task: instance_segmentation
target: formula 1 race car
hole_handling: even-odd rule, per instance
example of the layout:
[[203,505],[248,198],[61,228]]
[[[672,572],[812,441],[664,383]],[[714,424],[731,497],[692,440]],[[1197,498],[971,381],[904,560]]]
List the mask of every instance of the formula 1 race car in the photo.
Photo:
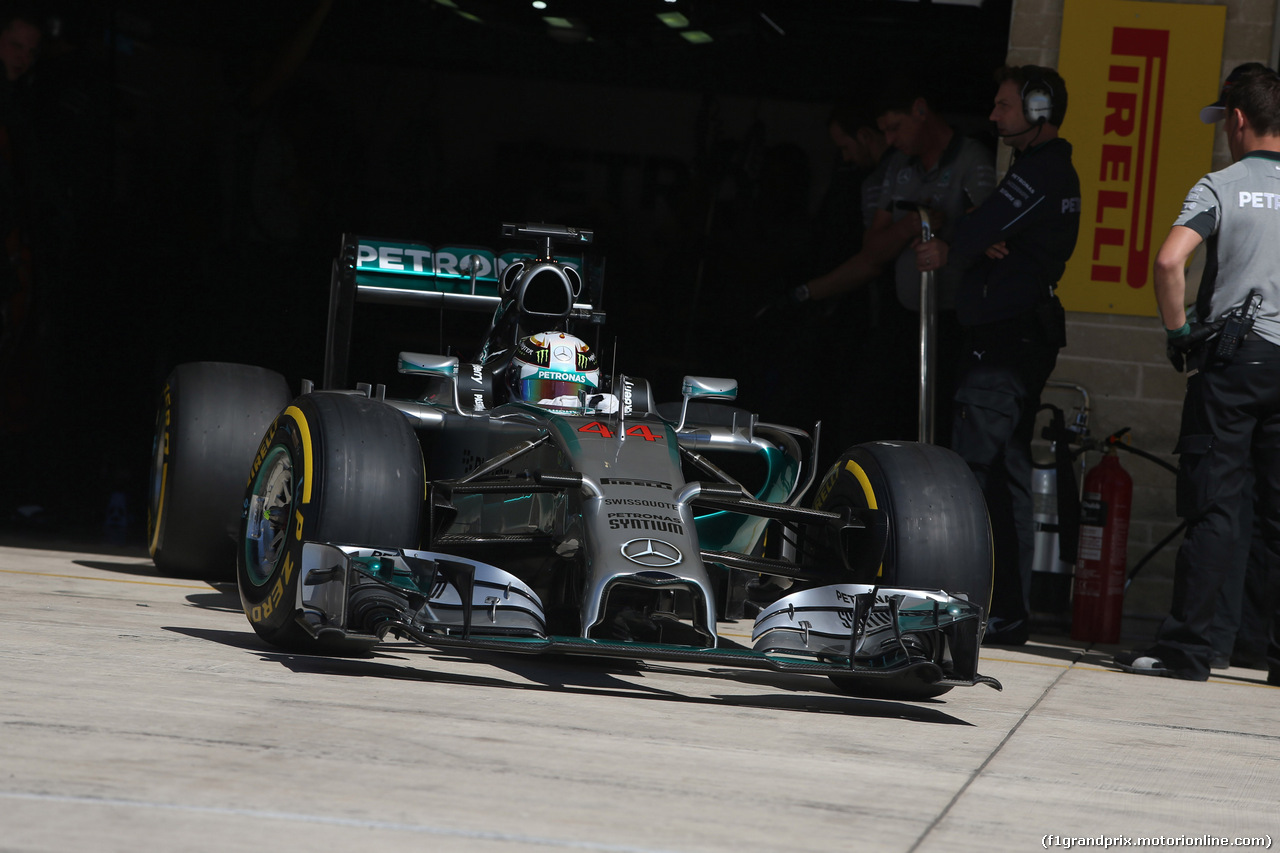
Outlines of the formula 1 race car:
[[[578,336],[600,328],[602,283],[587,255],[556,257],[557,245],[586,252],[593,234],[567,226],[503,224],[503,238],[537,246],[509,253],[344,236],[331,281],[329,324],[322,384],[306,381],[295,399],[278,373],[244,365],[205,362],[179,365],[168,377],[159,407],[150,492],[149,547],[163,572],[212,577],[234,565],[243,610],[257,635],[275,647],[324,654],[367,653],[388,634],[427,646],[693,662],[824,675],[854,694],[906,698],[934,697],[957,685],[1000,684],[976,672],[993,572],[989,525],[981,492],[966,465],[950,451],[927,444],[876,442],[850,448],[821,480],[811,507],[800,504],[816,479],[817,433],[769,423],[734,405],[738,384],[733,379],[688,375],[677,401],[659,404],[645,378],[603,370],[595,348]],[[383,385],[347,385],[356,303],[486,311],[492,318],[472,364],[453,356],[399,352],[397,381],[419,382],[417,393],[392,400]],[[717,635],[717,623],[742,616],[755,611],[751,648]]]

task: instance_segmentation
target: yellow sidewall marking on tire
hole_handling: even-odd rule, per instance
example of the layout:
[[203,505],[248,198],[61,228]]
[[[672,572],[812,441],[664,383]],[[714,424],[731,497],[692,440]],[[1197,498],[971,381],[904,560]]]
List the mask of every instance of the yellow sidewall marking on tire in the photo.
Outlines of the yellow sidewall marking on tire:
[[153,524],[152,535],[148,547],[148,553],[154,559],[158,546],[163,519],[164,507],[164,499],[167,487],[167,476],[168,462],[162,464],[161,482]]
[[854,476],[862,487],[867,503],[868,507],[872,509],[878,509],[876,498],[868,477],[865,471],[853,460],[849,460],[846,465],[846,470]]
[[[868,476],[862,467],[850,459],[846,464],[846,470],[855,477],[863,491],[869,509],[878,509],[876,498]],[[877,577],[883,577],[885,571],[882,562],[877,571]]]
[[290,406],[285,410],[285,414],[291,417],[299,427],[300,435],[302,441],[304,458],[304,480],[302,498],[302,503],[310,503],[312,494],[312,446],[308,423],[304,414],[295,406]]
[[151,531],[151,535],[148,544],[148,554],[154,559],[159,543],[162,526],[165,497],[167,493],[167,480],[168,458],[170,454],[170,430],[172,421],[171,408],[171,386],[166,384],[162,392],[163,404],[163,429],[161,434],[162,446],[162,466],[161,483]]

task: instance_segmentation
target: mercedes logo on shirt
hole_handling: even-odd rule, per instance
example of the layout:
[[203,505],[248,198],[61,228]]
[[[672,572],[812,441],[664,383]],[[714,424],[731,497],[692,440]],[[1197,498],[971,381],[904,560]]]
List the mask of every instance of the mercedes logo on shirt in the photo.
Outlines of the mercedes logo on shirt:
[[663,568],[673,566],[682,562],[683,556],[680,550],[673,545],[662,540],[642,538],[628,541],[621,546],[621,553],[628,560],[639,565],[651,568]]

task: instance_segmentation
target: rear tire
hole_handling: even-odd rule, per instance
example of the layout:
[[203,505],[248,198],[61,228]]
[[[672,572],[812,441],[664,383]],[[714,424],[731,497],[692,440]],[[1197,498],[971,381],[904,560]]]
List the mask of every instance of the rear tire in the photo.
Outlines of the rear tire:
[[416,548],[424,489],[423,464],[419,442],[406,416],[389,405],[360,396],[336,393],[315,393],[298,398],[278,416],[262,440],[251,471],[245,506],[258,499],[264,506],[261,523],[251,532],[248,511],[242,521],[237,560],[237,582],[244,612],[258,635],[272,645],[292,650],[344,654],[367,652],[371,643],[322,633],[318,638],[299,623],[297,605],[303,543],[310,541],[389,549]]
[[[956,453],[930,444],[877,442],[855,446],[847,451],[825,475],[814,508],[832,510],[844,507],[880,509],[888,514],[889,538],[879,571],[868,571],[854,582],[943,590],[952,595],[961,595],[983,608],[984,616],[990,605],[993,565],[990,525],[981,489],[966,463]],[[911,677],[881,681],[831,676],[836,685],[846,692],[881,698],[922,699],[940,695],[951,689]],[[840,545],[828,543],[827,550]]]
[[162,574],[230,580],[235,567],[235,539],[242,508],[246,470],[269,423],[290,399],[288,386],[281,374],[254,366],[212,362],[180,364],[169,375],[162,391],[154,440],[148,500],[148,551]]

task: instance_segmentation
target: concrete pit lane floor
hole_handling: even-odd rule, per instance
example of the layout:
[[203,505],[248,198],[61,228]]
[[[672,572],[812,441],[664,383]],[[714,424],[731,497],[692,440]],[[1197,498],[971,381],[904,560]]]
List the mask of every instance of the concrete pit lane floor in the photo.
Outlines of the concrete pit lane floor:
[[[1239,839],[1280,836],[1280,694],[1259,671],[1232,668],[1201,684],[1123,674],[1109,667],[1110,651],[1045,637],[1019,649],[985,649],[981,669],[1006,689],[958,688],[936,700],[905,703],[839,695],[825,679],[693,665],[644,664],[437,652],[394,641],[364,660],[286,654],[260,643],[241,613],[234,585],[161,577],[138,549],[55,550],[0,546],[0,849],[6,851],[629,851],[1028,851],[1109,839],[1115,848],[1146,838],[1184,839],[1183,849],[1211,849]],[[722,630],[740,641],[750,625],[735,622]]]

